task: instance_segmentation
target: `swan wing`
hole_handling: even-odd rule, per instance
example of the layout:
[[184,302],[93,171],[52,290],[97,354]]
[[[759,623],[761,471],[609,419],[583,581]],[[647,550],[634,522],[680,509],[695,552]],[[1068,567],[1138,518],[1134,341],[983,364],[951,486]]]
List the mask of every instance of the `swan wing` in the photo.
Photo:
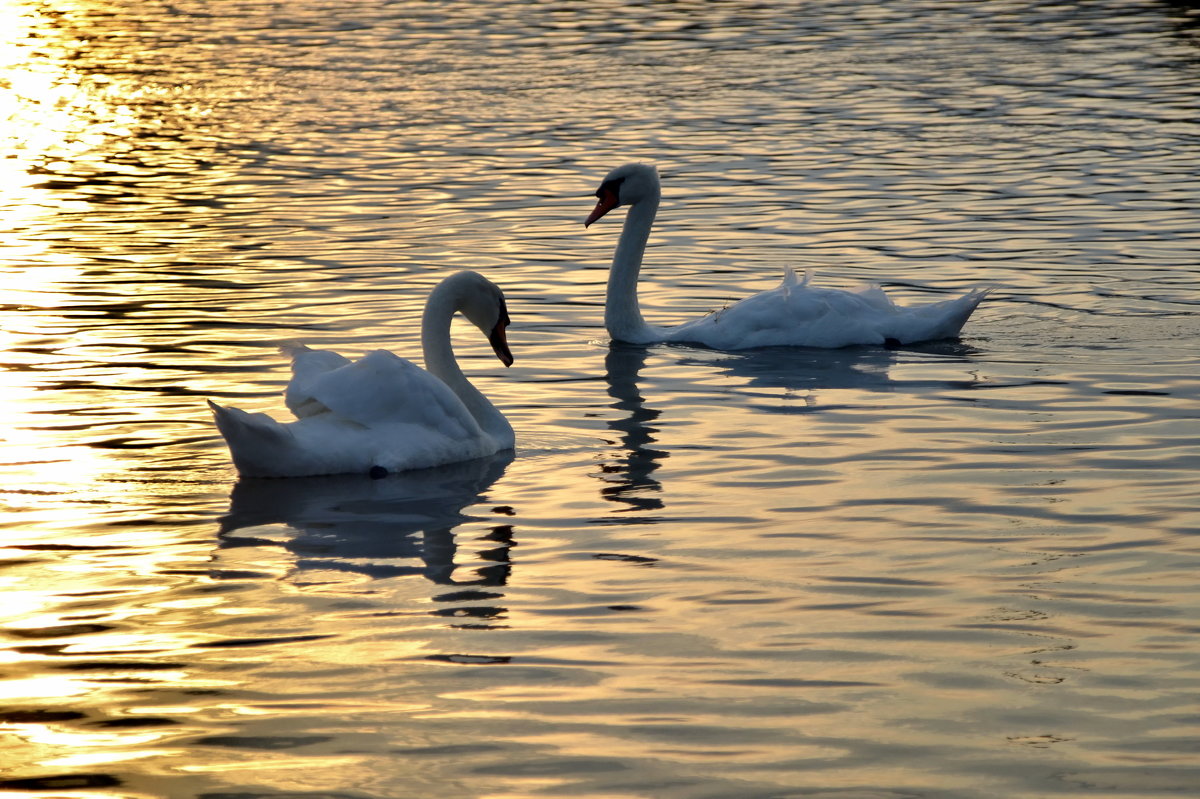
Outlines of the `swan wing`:
[[285,391],[285,403],[289,410],[299,419],[328,412],[328,408],[313,398],[311,388],[315,380],[326,373],[352,363],[349,359],[333,351],[312,349],[302,344],[285,344],[280,348],[283,353],[291,356],[293,376]]
[[444,382],[411,362],[385,350],[376,350],[353,362],[305,376],[295,389],[289,384],[288,407],[304,409],[304,419],[332,413],[341,423],[368,428],[399,424],[427,430],[454,440],[479,436],[479,425],[462,402]]
[[696,343],[719,349],[742,349],[771,346],[799,346],[833,348],[856,345],[879,345],[891,341],[906,343],[955,337],[985,295],[986,291],[974,291],[955,299],[909,307],[897,306],[880,287],[872,285],[849,291],[811,286],[807,277],[802,281],[788,274],[780,286],[751,296],[725,308],[670,330],[670,340]]

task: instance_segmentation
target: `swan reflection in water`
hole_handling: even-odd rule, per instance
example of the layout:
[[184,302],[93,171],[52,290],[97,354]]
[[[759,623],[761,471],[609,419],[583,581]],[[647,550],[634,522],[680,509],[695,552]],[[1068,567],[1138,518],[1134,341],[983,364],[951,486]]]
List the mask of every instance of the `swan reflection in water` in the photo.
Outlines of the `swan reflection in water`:
[[[295,555],[297,569],[321,569],[357,573],[379,578],[418,574],[437,584],[468,586],[505,586],[511,570],[509,551],[513,545],[511,524],[494,525],[482,539],[487,545],[474,556],[486,562],[468,579],[458,578],[456,527],[481,518],[464,515],[463,509],[484,500],[484,493],[498,480],[514,456],[510,450],[492,456],[433,468],[404,472],[376,480],[357,475],[279,479],[242,479],[232,488],[230,512],[222,518],[219,536],[222,547],[255,546],[282,546]],[[254,529],[272,525],[285,525],[295,533],[281,538]],[[496,508],[497,513],[512,513],[510,508]]]
[[[810,392],[804,411],[820,409],[816,391],[849,389],[878,392],[920,392],[926,390],[970,389],[980,387],[984,381],[978,378],[963,380],[893,378],[890,373],[893,367],[901,363],[912,363],[922,360],[933,363],[965,363],[979,351],[957,340],[946,340],[901,348],[855,347],[832,349],[773,347],[742,351],[734,353],[691,349],[677,362],[684,366],[700,366],[716,370],[741,382],[744,387],[752,389],[780,389]],[[796,412],[796,408],[772,408],[777,411]]]
[[[659,481],[652,476],[669,453],[650,447],[658,430],[650,425],[660,414],[659,410],[646,407],[638,386],[639,374],[647,359],[647,347],[613,341],[605,359],[608,394],[616,401],[609,406],[623,412],[622,416],[609,422],[608,427],[618,434],[622,453],[602,464],[600,477],[608,484],[600,491],[605,499],[626,505],[623,511],[655,511],[665,507],[659,495],[661,488]],[[627,523],[650,523],[655,519],[643,517],[631,517],[623,520]]]
[[[763,403],[761,410],[786,413],[818,412],[823,408],[816,398],[821,390],[851,389],[887,392],[978,388],[989,383],[985,380],[893,379],[889,372],[899,361],[927,357],[941,363],[966,362],[978,351],[953,339],[897,349],[873,347],[853,347],[841,349],[782,347],[763,348],[732,353],[682,346],[655,349],[661,353],[680,353],[676,364],[716,371],[740,381],[738,392],[753,396],[759,389],[780,389],[809,392],[802,407]],[[608,394],[615,400],[610,406],[623,414],[608,423],[609,429],[619,434],[620,451],[605,459],[598,476],[606,483],[600,492],[606,500],[625,505],[620,512],[642,512],[663,510],[660,482],[653,475],[670,453],[652,447],[658,429],[652,426],[662,412],[646,406],[639,388],[640,375],[649,353],[647,346],[612,342],[605,359]],[[653,523],[659,519],[648,515],[631,515],[619,520],[627,524]]]

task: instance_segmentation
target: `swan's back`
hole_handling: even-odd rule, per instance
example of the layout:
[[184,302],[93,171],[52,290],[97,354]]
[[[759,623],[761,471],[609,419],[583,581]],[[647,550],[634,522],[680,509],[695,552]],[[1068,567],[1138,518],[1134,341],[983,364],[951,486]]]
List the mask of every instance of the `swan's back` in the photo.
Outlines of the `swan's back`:
[[430,467],[491,455],[503,448],[484,435],[463,435],[463,427],[441,429],[409,422],[393,421],[366,427],[332,413],[311,416],[289,424],[281,424],[265,414],[248,412],[213,404],[213,411],[218,428],[228,444],[232,460],[243,477],[286,477],[335,474],[367,474],[379,469],[389,473]]
[[987,292],[975,291],[954,299],[913,307],[898,307],[878,286],[869,286],[853,291],[812,287],[806,279],[800,282],[789,269],[780,287],[753,295],[725,308],[669,330],[668,341],[696,343],[712,348],[731,350],[773,346],[797,346],[835,348],[856,345],[881,345],[891,342],[906,343],[955,337]]
[[479,434],[479,425],[460,400],[446,384],[415,364],[386,350],[375,350],[354,361],[332,369],[304,375],[298,374],[288,386],[287,405],[305,408],[307,417],[329,412],[346,422],[368,427],[400,422],[438,430],[448,435],[462,437]]
[[218,427],[225,438],[240,474],[251,476],[288,476],[366,472],[377,467],[391,472],[424,467],[489,455],[501,448],[487,436],[456,394],[441,380],[407,360],[385,350],[376,350],[352,362],[334,353],[304,349],[294,360],[295,375],[286,392],[287,405],[299,416],[296,422],[284,425],[267,416],[213,405]]

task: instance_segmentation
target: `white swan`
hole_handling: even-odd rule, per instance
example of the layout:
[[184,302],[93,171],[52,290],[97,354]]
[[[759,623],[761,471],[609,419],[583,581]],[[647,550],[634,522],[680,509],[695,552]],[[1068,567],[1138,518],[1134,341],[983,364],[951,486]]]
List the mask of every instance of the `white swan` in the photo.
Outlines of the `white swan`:
[[455,359],[450,342],[450,321],[459,310],[486,334],[498,358],[508,367],[514,361],[504,334],[509,321],[502,290],[475,272],[464,271],[447,277],[429,295],[422,319],[421,337],[427,371],[385,350],[372,351],[354,362],[336,353],[294,344],[282,349],[292,357],[293,376],[285,392],[285,403],[298,419],[285,425],[266,415],[209,403],[239,474],[250,477],[286,477],[354,473],[381,476],[390,472],[431,467],[490,455],[514,447],[514,430],[498,409],[466,379]]
[[719,311],[674,327],[655,327],[644,322],[637,300],[637,282],[648,237],[660,200],[660,184],[655,166],[629,163],[607,174],[596,193],[599,201],[584,223],[587,227],[617,206],[630,206],[609,273],[604,323],[612,339],[631,343],[684,342],[725,350],[781,345],[833,348],[855,345],[902,344],[955,337],[988,290],[974,290],[958,298],[909,308],[895,305],[878,286],[869,286],[855,291],[815,288],[788,268],[780,287],[755,294]]

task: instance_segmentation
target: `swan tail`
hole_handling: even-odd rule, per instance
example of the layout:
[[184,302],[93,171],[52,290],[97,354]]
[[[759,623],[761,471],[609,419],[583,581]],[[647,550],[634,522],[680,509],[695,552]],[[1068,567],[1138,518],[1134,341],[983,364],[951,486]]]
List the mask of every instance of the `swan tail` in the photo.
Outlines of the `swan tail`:
[[952,338],[958,337],[961,330],[979,305],[990,293],[990,288],[973,289],[958,298],[930,304],[917,309],[925,312],[925,316],[935,324],[913,340]]
[[971,290],[956,300],[949,301],[958,305],[957,309],[962,317],[962,322],[965,323],[968,318],[985,298],[991,293],[991,287],[985,287]]
[[232,460],[240,473],[252,475],[270,473],[269,463],[288,450],[294,442],[294,435],[284,426],[264,413],[249,413],[237,408],[221,406],[208,399],[208,404],[214,416],[214,421],[229,449]]
[[208,402],[219,431],[232,444],[234,440],[254,440],[266,443],[283,443],[291,438],[289,431],[280,423],[263,413],[249,413],[237,408],[221,406],[209,400]]
[[962,304],[962,320],[960,327],[964,324],[979,305],[991,292],[991,287],[984,287],[971,290],[959,300]]

